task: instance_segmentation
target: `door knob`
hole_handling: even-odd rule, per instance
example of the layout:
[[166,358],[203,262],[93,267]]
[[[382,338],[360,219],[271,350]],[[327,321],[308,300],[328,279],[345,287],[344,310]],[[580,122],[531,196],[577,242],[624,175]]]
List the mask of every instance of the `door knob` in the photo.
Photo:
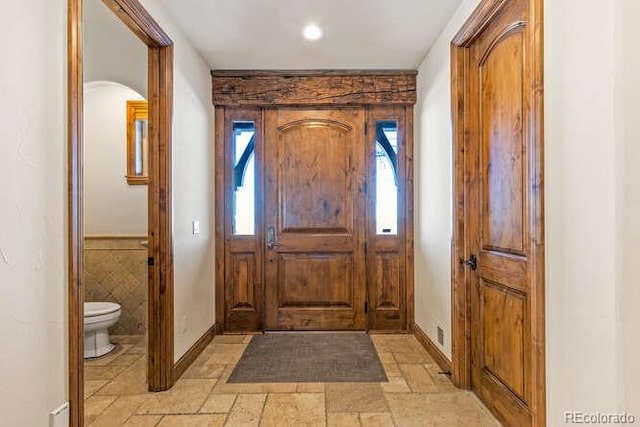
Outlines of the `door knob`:
[[468,267],[470,267],[474,272],[477,268],[477,257],[473,254],[471,254],[470,258],[467,260],[465,260],[461,261],[461,264],[463,264]]

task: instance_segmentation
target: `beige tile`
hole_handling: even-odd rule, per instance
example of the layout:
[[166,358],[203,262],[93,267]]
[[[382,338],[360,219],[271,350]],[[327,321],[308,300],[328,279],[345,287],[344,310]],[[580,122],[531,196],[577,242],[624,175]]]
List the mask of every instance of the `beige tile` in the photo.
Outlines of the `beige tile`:
[[163,392],[153,393],[148,401],[138,409],[137,414],[182,414],[197,413],[206,399],[217,380],[203,379],[180,379],[170,390]]
[[209,362],[215,364],[236,364],[239,360],[246,347],[246,344],[214,344],[207,349],[207,354],[210,354]]
[[379,352],[378,355],[380,359],[381,362],[385,363],[395,363],[396,361],[393,356],[393,353],[391,352]]
[[206,400],[200,410],[201,413],[226,413],[230,411],[234,403],[236,398],[236,394],[211,394]]
[[93,396],[88,398],[84,402],[84,407],[85,423],[89,424],[92,422],[100,415],[116,400],[117,396]]
[[238,395],[227,420],[226,426],[238,426],[242,427],[247,426],[258,426],[266,398],[266,394],[241,394]]
[[392,417],[390,413],[361,413],[360,418],[362,426],[371,427],[393,427],[394,423]]
[[129,349],[134,346],[131,344],[117,344],[113,351],[108,354],[104,356],[98,358],[84,359],[85,367],[90,366],[106,366],[112,364],[113,361],[121,356]]
[[327,413],[327,427],[349,427],[360,426],[359,417],[357,412],[339,412],[335,413]]
[[325,401],[323,393],[277,393],[268,395],[266,400],[260,425],[265,427],[272,426],[325,426]]
[[500,426],[495,420],[488,417],[477,402],[469,392],[456,392],[454,393],[417,393],[405,394],[395,393],[386,395],[394,418],[398,425],[405,426]]
[[137,427],[155,427],[163,417],[162,415],[133,415],[125,422],[124,426]]
[[325,390],[325,384],[323,383],[298,383],[297,388],[297,392],[300,393],[323,393]]
[[108,380],[86,380],[85,378],[84,385],[84,393],[85,399],[89,398],[91,396],[99,390],[110,381]]
[[401,364],[400,368],[406,381],[413,392],[433,392],[437,391],[437,387],[430,375],[422,365],[405,364]]
[[388,407],[379,383],[326,383],[326,400],[327,412],[364,412],[387,411]]
[[411,392],[411,390],[403,377],[389,377],[389,382],[381,382],[380,384],[382,388],[383,392],[391,393],[396,392]]
[[142,355],[146,354],[147,350],[146,342],[145,344],[141,344],[135,345],[127,350],[125,354],[129,354]]
[[453,385],[449,375],[442,373],[442,369],[436,364],[425,364],[424,366],[431,376],[434,381],[439,392],[448,392],[459,391],[459,389]]
[[128,367],[132,365],[139,360],[145,356],[138,354],[122,354],[114,359],[109,366],[123,366]]
[[423,350],[421,351],[393,352],[394,358],[398,364],[419,364],[432,363],[433,359],[426,353],[427,352]]
[[208,414],[201,414],[197,415],[165,415],[157,427],[221,427],[224,425],[225,417],[224,415]]
[[219,378],[223,375],[226,365],[216,363],[210,359],[212,357],[199,357],[183,374],[182,378],[188,379],[209,378]]
[[244,344],[245,342],[245,335],[217,335],[213,340],[214,345],[215,344]]
[[253,338],[253,335],[248,335],[244,337],[244,339],[243,343],[245,344],[249,344]]
[[246,394],[279,393],[291,393],[296,392],[297,387],[297,383],[227,383],[221,378],[212,393],[219,394]]
[[386,363],[382,363],[383,367],[388,378],[393,377],[402,376],[402,372],[401,372],[397,363],[385,362]]
[[127,368],[124,366],[112,366],[88,366],[84,367],[84,374],[85,380],[110,380],[114,378]]
[[418,348],[419,344],[412,335],[399,335],[392,334],[388,335],[372,335],[371,338],[379,352],[387,352],[410,351]]
[[146,358],[141,358],[136,362],[125,370],[116,378],[98,390],[95,394],[110,395],[139,395],[147,393],[148,389],[146,378]]
[[95,419],[91,426],[99,427],[103,427],[119,426],[123,425],[128,418],[135,413],[138,408],[149,398],[149,395],[144,395],[140,396],[120,396],[99,416]]

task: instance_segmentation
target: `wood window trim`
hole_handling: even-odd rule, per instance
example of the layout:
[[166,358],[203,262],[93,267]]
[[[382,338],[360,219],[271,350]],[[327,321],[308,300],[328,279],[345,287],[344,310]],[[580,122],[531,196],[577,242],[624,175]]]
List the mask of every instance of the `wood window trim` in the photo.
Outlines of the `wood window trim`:
[[[173,264],[171,178],[171,146],[173,94],[173,42],[137,0],[102,0],[149,48],[149,66],[148,85],[150,118],[149,137],[149,186],[148,197],[149,213],[149,254],[155,260],[149,275],[148,351],[147,360],[149,390],[154,391],[166,390],[173,385],[175,368],[173,357],[174,346],[173,317]],[[67,158],[68,203],[67,207],[68,223],[68,369],[70,413],[70,425],[74,427],[84,425],[84,377],[83,373],[84,357],[83,349],[84,337],[84,277],[83,252],[84,248],[83,205],[83,0],[67,0],[67,59],[68,63],[67,88],[68,151]]]
[[[451,257],[452,285],[452,380],[456,386],[466,389],[471,388],[471,365],[469,275],[459,261],[467,258],[465,235],[465,198],[467,178],[464,173],[464,148],[467,129],[465,123],[465,100],[470,98],[465,84],[469,52],[468,48],[491,20],[508,4],[508,0],[483,0],[451,41],[451,87],[453,131],[453,233]],[[531,407],[533,426],[546,426],[545,322],[544,239],[544,213],[543,130],[544,126],[543,103],[543,0],[529,0],[529,20],[527,27],[529,32],[529,43],[526,47],[531,53],[530,75],[525,76],[533,90],[531,94],[531,122],[535,124],[530,140],[538,142],[529,165],[532,171],[532,186],[535,190],[530,225],[534,237],[531,252],[532,266],[530,311],[533,317],[531,334],[532,340],[532,375],[533,387]]]
[[[137,152],[136,129],[136,120],[148,120],[148,102],[143,100],[141,101],[133,101],[129,100],[126,105],[127,123],[127,169],[126,180],[129,185],[147,185],[149,182],[148,170],[148,159],[144,158],[145,149],[140,153]],[[136,165],[138,156],[142,157],[142,173],[136,173]]]

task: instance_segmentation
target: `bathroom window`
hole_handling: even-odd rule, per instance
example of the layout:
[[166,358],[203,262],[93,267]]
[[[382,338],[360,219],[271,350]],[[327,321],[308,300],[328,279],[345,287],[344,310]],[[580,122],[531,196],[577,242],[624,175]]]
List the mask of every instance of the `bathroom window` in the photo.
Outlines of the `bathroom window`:
[[398,173],[397,169],[398,139],[398,127],[396,121],[377,121],[376,126],[375,174],[375,181],[376,195],[375,202],[376,224],[376,234],[381,235],[397,235],[398,211]]
[[232,130],[233,169],[233,214],[232,233],[235,235],[254,235],[255,229],[255,123],[251,122],[234,122]]
[[148,136],[149,132],[148,119],[148,101],[127,101],[127,171],[126,178],[129,185],[147,185],[149,181],[148,172]]

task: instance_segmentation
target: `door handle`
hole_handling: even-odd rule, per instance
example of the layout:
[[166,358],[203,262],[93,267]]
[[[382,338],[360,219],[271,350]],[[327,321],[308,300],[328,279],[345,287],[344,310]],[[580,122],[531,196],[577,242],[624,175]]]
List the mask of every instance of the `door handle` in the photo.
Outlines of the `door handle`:
[[477,268],[477,257],[473,254],[471,254],[470,258],[467,260],[461,260],[461,264],[466,265],[464,266],[470,267],[474,272]]
[[268,249],[272,249],[276,246],[275,237],[275,230],[273,226],[269,226],[266,233],[267,235],[267,239],[266,245]]

